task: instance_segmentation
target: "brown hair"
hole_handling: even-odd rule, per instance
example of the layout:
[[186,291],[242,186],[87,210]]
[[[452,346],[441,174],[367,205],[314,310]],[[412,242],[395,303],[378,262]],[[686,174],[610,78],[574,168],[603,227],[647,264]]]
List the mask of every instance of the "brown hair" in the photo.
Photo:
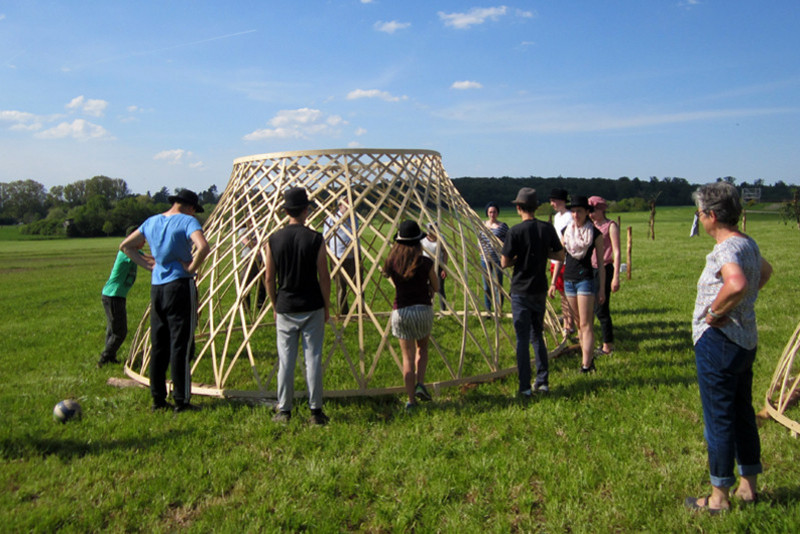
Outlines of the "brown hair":
[[402,280],[409,280],[414,274],[421,264],[422,252],[421,242],[417,241],[412,243],[406,243],[396,242],[391,249],[387,257],[382,270],[384,276],[389,277],[392,272],[396,273]]

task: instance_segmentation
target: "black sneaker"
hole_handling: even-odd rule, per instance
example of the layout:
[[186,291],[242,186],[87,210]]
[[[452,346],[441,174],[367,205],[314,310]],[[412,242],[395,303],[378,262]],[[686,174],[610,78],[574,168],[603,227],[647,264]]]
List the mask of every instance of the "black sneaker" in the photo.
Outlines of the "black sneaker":
[[101,356],[101,357],[97,363],[97,367],[100,368],[107,364],[117,364],[120,362],[119,361],[116,357],[112,358],[108,358]]
[[321,410],[313,410],[309,419],[309,423],[313,425],[318,425],[323,426],[329,424],[330,418]]
[[202,410],[200,406],[194,405],[188,402],[183,402],[175,404],[174,411],[175,413],[188,412],[194,412]]
[[415,397],[421,401],[427,402],[432,400],[432,397],[425,386],[421,383],[417,383],[415,389]]
[[170,411],[175,409],[175,406],[170,403],[166,401],[161,401],[157,402],[154,402],[151,407],[151,412],[166,411]]
[[547,384],[539,384],[534,387],[534,390],[538,393],[547,394],[550,392],[549,387]]
[[285,424],[290,422],[291,417],[291,411],[277,411],[272,419],[273,422]]
[[597,371],[596,370],[594,359],[593,359],[590,365],[591,366],[585,367],[581,366],[581,373],[586,374],[593,372]]

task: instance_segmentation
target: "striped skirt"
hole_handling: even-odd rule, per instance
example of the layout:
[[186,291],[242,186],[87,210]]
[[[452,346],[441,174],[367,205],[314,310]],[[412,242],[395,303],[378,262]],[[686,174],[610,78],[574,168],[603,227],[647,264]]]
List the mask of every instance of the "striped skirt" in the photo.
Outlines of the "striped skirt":
[[417,340],[422,339],[430,335],[433,324],[433,307],[429,305],[413,305],[391,311],[391,322],[392,334],[399,339],[412,339]]

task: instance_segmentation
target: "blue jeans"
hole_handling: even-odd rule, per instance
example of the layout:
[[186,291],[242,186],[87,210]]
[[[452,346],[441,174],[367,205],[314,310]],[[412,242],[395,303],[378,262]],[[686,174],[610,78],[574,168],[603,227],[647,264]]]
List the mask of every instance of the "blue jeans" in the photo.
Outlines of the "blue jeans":
[[728,488],[735,484],[734,458],[739,465],[739,475],[752,476],[762,473],[760,458],[760,443],[752,401],[752,367],[757,349],[745,349],[732,342],[718,328],[709,328],[696,343],[695,350],[697,373],[705,426],[704,433],[707,442],[710,479],[712,486]]
[[[481,257],[481,265],[490,275],[496,278],[498,286],[502,289],[504,278],[503,271],[501,267],[492,261],[487,262]],[[482,275],[482,279],[483,283],[485,308],[490,312],[493,310],[492,301],[492,291],[489,280],[484,273]],[[502,308],[504,298],[499,291],[495,295],[495,300],[499,302],[498,311]]]
[[532,377],[529,343],[533,346],[537,373],[535,386],[548,385],[548,356],[543,334],[543,324],[546,307],[546,293],[540,294],[512,294],[511,298],[513,322],[516,335],[516,353],[520,392],[531,389],[531,375]]

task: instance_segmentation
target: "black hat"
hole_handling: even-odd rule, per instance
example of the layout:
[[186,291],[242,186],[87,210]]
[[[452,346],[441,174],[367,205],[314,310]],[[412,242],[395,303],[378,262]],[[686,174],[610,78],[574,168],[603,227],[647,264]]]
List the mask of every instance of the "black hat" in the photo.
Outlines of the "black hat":
[[418,224],[412,220],[406,220],[399,224],[398,231],[395,237],[395,241],[410,244],[421,241],[425,236]]
[[182,189],[176,194],[168,197],[168,202],[173,203],[178,202],[182,204],[188,205],[193,207],[197,213],[203,213],[204,210],[200,204],[198,195],[192,191],[187,189]]
[[538,200],[535,188],[526,187],[522,187],[519,191],[516,198],[512,202],[512,204],[520,205],[526,208],[530,209],[534,209],[538,207]]
[[306,190],[301,187],[288,188],[284,193],[284,209],[301,209],[306,207],[311,203],[308,198]]
[[551,200],[556,199],[554,200],[559,200],[568,201],[568,194],[567,190],[560,188],[553,188],[550,193],[549,198]]
[[594,211],[594,207],[590,205],[586,196],[577,195],[573,197],[572,202],[566,206],[568,209],[577,208],[583,208],[590,212]]

